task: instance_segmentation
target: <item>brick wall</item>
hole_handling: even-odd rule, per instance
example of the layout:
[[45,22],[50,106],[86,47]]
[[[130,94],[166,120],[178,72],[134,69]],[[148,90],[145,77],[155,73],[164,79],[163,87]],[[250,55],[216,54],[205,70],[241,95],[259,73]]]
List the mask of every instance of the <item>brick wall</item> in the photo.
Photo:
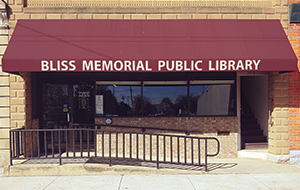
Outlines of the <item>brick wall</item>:
[[[4,24],[3,22],[0,22],[0,168],[5,165],[9,164],[9,141],[10,119],[10,99],[9,101],[10,91],[9,89],[10,85],[9,74],[7,73],[2,72],[2,57],[4,53],[9,40],[8,33],[8,29],[5,29]],[[4,14],[5,12],[5,4],[2,2],[0,2],[0,14]]]
[[269,88],[268,86],[269,94],[269,108],[271,112],[270,120],[268,129],[269,133],[268,137],[269,151],[269,159],[273,161],[278,162],[287,161],[289,158],[289,74],[283,74],[273,73],[269,75]]
[[[288,36],[288,30],[289,26],[288,21],[288,0],[273,0],[271,5],[265,6],[259,6],[243,7],[240,3],[233,6],[224,6],[217,3],[209,6],[187,7],[175,7],[171,6],[161,7],[87,7],[34,7],[32,6],[24,7],[25,0],[8,0],[8,5],[10,6],[12,13],[9,20],[9,25],[11,29],[7,32],[11,35],[13,31],[18,19],[276,19],[280,20],[284,29]],[[30,128],[32,124],[31,121],[31,102],[25,97],[30,97],[30,92],[24,90],[30,88],[29,80],[16,75],[10,75],[1,72],[1,79],[8,81],[9,85],[0,84],[0,107],[10,109],[10,113],[5,115],[6,110],[0,119],[0,151],[5,151],[7,156],[8,144],[8,129],[13,128],[20,127],[26,124],[26,128]],[[282,155],[286,155],[286,146],[281,147],[277,142],[285,141],[287,131],[279,132],[276,127],[270,126],[271,131],[270,138],[272,142],[270,153]],[[282,114],[277,114],[277,112],[284,113],[288,112],[288,105],[276,107],[273,102],[273,112],[272,116],[275,126],[286,128],[286,118],[281,118]],[[276,102],[286,101],[288,88],[280,88],[277,90],[272,87],[270,92]],[[235,131],[230,138],[224,137],[221,142],[229,141],[235,143],[237,138]],[[236,146],[236,144],[228,147],[222,147],[223,151],[228,148],[227,152],[231,152],[230,148]],[[3,45],[0,54],[4,52],[6,44]],[[279,97],[282,95],[275,95],[280,92],[285,97]],[[271,85],[275,84],[270,80]],[[0,159],[0,166],[3,163]],[[236,155],[236,150],[232,155]],[[212,135],[216,135],[215,131]]]
[[[290,78],[289,89],[290,97],[289,104],[290,108],[289,119],[289,138],[290,158],[290,163],[294,163],[299,164],[300,162],[300,96],[299,92],[300,88],[300,77],[299,72],[292,72],[294,73],[290,73]],[[300,40],[300,24],[296,23],[291,23],[289,26],[289,39],[291,44],[298,59],[298,69],[300,65],[299,61],[300,59],[300,46],[299,48]],[[300,1],[298,1],[290,0],[289,3],[300,3]]]
[[[191,132],[188,136],[206,137],[209,136],[218,138],[221,146],[220,153],[218,157],[223,158],[232,158],[237,157],[238,143],[238,117],[140,117],[130,117],[128,118],[113,118],[113,124],[116,125],[134,126],[142,128],[140,129],[129,129],[110,127],[105,125],[105,118],[96,118],[95,120],[96,124],[100,124],[102,125],[101,129],[112,131],[138,132],[140,133],[143,127],[152,127],[167,129],[179,129],[189,131],[194,131],[196,132]],[[180,135],[186,136],[185,132],[177,132],[165,130],[153,130],[149,129],[144,132],[152,133]],[[215,144],[209,144],[209,150],[211,153],[215,152]],[[225,136],[217,134],[221,131],[231,132]]]

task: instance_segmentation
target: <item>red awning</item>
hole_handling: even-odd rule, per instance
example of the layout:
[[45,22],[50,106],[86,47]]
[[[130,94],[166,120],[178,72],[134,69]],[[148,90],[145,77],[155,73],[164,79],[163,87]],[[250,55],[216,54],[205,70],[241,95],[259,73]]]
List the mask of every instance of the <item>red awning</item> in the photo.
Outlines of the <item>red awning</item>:
[[297,58],[279,21],[275,20],[19,20],[7,48],[2,60],[3,71],[8,72],[38,72],[42,71],[49,72],[137,72],[195,72],[238,71],[297,71]]

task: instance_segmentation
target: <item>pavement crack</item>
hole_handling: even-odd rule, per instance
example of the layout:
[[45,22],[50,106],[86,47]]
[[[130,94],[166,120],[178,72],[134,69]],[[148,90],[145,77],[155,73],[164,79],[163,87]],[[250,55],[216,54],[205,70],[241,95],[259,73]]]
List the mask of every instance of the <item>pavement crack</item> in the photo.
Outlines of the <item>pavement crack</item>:
[[271,188],[270,188],[263,183],[259,180],[255,178],[255,177],[250,174],[248,174],[249,176],[261,184],[268,189],[271,190]]
[[195,186],[193,184],[188,175],[186,175],[186,176],[191,184],[194,190],[196,190]]
[[118,190],[120,190],[123,178],[124,175],[121,175],[120,184],[119,182]]
[[57,179],[58,179],[59,176],[58,176],[50,182],[44,189],[43,187],[43,190],[47,189],[52,183],[53,185],[53,182]]

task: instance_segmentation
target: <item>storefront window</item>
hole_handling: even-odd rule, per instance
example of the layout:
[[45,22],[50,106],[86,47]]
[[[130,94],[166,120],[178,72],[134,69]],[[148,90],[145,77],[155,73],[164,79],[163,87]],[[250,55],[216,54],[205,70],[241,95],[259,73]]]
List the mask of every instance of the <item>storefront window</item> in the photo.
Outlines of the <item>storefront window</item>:
[[187,112],[187,103],[186,99],[187,93],[187,86],[144,86],[143,90],[144,94],[144,115],[147,116],[177,116],[183,113],[184,111]]
[[96,82],[96,115],[101,116],[210,116],[214,115],[218,116],[231,115],[235,115],[236,104],[235,99],[235,89],[234,80],[225,81],[159,81],[113,82],[106,81]]
[[235,91],[233,90],[234,86],[233,84],[218,84],[214,85],[191,85],[190,88],[190,106],[191,104],[190,111],[191,115],[197,115],[201,116],[208,115],[234,115],[235,111],[235,97],[234,95]]
[[[140,107],[141,88],[140,86],[126,85],[112,84],[114,85],[97,85],[96,90],[96,94],[102,98],[103,98],[103,101],[99,102],[97,115],[112,116],[135,116],[140,115]],[[103,97],[100,96],[102,95]]]

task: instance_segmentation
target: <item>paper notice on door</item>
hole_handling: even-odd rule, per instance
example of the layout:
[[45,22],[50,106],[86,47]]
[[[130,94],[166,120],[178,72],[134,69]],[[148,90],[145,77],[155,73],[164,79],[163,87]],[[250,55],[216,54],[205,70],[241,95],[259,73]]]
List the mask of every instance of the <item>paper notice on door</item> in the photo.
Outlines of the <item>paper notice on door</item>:
[[96,114],[104,114],[103,107],[103,95],[96,95]]

